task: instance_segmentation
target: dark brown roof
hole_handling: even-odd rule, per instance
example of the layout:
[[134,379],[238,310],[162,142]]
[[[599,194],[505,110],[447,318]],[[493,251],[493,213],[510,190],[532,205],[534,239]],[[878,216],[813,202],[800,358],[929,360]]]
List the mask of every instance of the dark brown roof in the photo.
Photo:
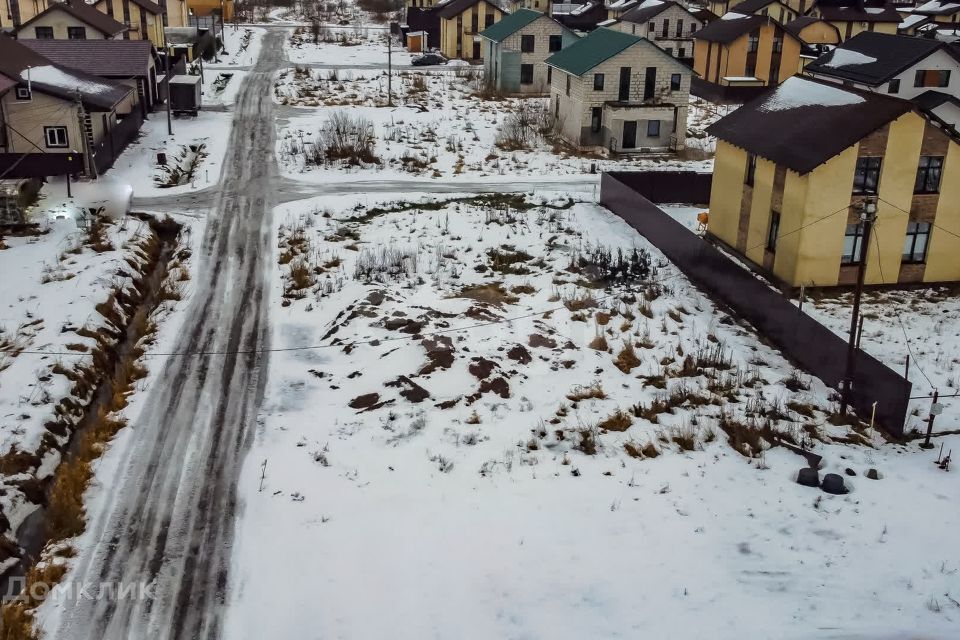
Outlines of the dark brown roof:
[[620,20],[637,24],[645,24],[653,18],[672,6],[680,6],[670,0],[649,6],[636,6],[628,10],[620,16]]
[[79,0],[75,0],[69,3],[51,2],[48,8],[17,28],[18,33],[40,18],[52,12],[62,11],[70,15],[107,36],[115,36],[128,30],[127,26],[93,7]]
[[706,24],[710,23],[718,19],[719,17],[708,9],[702,8],[693,8],[692,6],[689,10],[692,15]]
[[[436,9],[437,13],[441,18],[448,19],[455,17],[471,7],[481,2],[486,2],[489,4],[494,4],[486,0],[451,0],[445,4],[437,5]],[[500,6],[492,5],[499,9]],[[504,15],[509,12],[503,11]]]
[[82,71],[98,76],[124,78],[147,75],[154,48],[149,40],[21,40],[20,43],[53,62],[65,67]]
[[806,70],[811,73],[844,79],[871,86],[880,85],[936,52],[942,50],[960,64],[960,55],[955,46],[938,40],[885,33],[863,31],[808,64]]
[[786,7],[787,5],[779,0],[745,0],[735,5],[731,10],[739,13],[750,14],[754,14],[768,6],[775,3],[782,4]]
[[733,42],[744,35],[762,26],[773,19],[765,16],[741,14],[734,10],[705,26],[694,34],[695,39],[727,44]]
[[828,21],[847,22],[857,21],[862,22],[893,22],[899,24],[903,19],[893,5],[881,0],[818,0],[816,7],[823,19]]
[[18,84],[16,81],[0,73],[0,95],[3,95],[4,93]]
[[29,80],[32,90],[72,101],[79,90],[82,103],[90,109],[100,111],[110,109],[131,93],[132,89],[118,82],[94,76],[87,73],[55,64],[22,44],[0,33],[0,73],[22,85]]
[[794,75],[772,91],[746,104],[709,127],[706,131],[722,140],[802,174],[808,173],[879,128],[913,109],[912,103],[881,94],[846,88],[841,85]]

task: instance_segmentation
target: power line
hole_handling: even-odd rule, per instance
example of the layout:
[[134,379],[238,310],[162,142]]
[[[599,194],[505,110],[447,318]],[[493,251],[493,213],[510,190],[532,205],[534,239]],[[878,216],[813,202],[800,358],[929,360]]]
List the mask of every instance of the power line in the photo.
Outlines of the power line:
[[[910,340],[898,309],[894,306],[891,307],[903,334],[909,355],[914,362],[916,367],[925,379],[931,388],[935,388],[935,386],[924,371],[913,351]],[[879,235],[877,231],[877,225],[874,225],[872,231],[877,252],[878,264],[880,279],[882,284],[887,284],[883,275],[882,264],[882,259],[879,239]]]

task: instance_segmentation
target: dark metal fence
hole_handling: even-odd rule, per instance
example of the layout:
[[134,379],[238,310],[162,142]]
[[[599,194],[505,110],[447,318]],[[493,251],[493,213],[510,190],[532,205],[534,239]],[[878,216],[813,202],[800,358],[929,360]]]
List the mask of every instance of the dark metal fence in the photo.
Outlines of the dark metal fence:
[[29,153],[25,154],[13,153],[0,153],[0,175],[4,178],[39,178],[52,176],[83,173],[84,168],[83,153]]
[[[102,140],[93,147],[94,163],[97,169],[98,174],[102,174],[112,167],[116,159],[138,134],[143,120],[141,112],[137,110],[123,116],[123,120],[118,123],[108,125],[108,129]],[[107,113],[107,123],[112,116]]]
[[[835,388],[839,388],[845,372],[846,341],[797,309],[792,303],[725,255],[674,220],[626,182],[641,184],[642,178],[624,178],[625,174],[603,174],[601,182],[601,203],[623,219],[656,246],[696,284],[749,322],[797,365]],[[910,382],[865,352],[857,351],[851,403],[861,416],[869,417],[876,402],[876,422],[892,434],[902,435],[906,418],[911,386]],[[665,202],[677,202],[681,192],[677,191]]]

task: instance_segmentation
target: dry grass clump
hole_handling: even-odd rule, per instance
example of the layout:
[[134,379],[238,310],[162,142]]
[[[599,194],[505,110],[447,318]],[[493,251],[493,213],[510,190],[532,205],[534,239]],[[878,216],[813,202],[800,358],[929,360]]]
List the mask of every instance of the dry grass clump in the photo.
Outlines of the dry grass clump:
[[597,334],[591,341],[588,345],[589,348],[599,351],[608,351],[608,345],[605,336],[602,334]]
[[622,410],[618,410],[612,414],[598,424],[599,429],[607,431],[620,432],[626,431],[632,424],[632,418],[629,413]]
[[487,284],[463,287],[456,297],[471,299],[493,305],[498,306],[505,304],[514,304],[519,301],[519,298],[504,289],[502,283],[497,282]]
[[641,445],[633,441],[631,441],[624,444],[624,449],[630,457],[641,459],[646,458],[654,458],[660,455],[659,451],[653,443],[648,441],[645,445]]
[[633,345],[627,340],[614,362],[615,366],[623,372],[628,374],[634,368],[640,365],[641,363],[635,352]]
[[577,402],[588,399],[604,399],[608,396],[603,389],[600,382],[599,381],[587,386],[576,386],[566,395],[567,399],[573,402]]

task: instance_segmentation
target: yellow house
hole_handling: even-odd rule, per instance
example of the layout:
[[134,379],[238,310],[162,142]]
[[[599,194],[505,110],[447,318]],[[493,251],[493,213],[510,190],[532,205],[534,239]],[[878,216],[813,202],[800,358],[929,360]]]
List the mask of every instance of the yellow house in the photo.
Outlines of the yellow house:
[[458,58],[479,63],[482,59],[482,49],[480,40],[477,36],[480,32],[493,25],[506,14],[501,9],[487,0],[450,0],[436,4],[436,10],[440,20],[440,52],[449,59]]
[[0,30],[12,30],[18,28],[48,8],[48,0],[0,0]]
[[70,2],[53,2],[48,9],[22,24],[16,31],[16,39],[21,40],[39,39],[50,40],[65,40],[112,39],[121,38],[128,29],[126,25],[117,21],[79,0]]
[[711,23],[694,34],[694,70],[703,80],[720,85],[752,85],[775,86],[800,71],[801,42],[774,19],[764,16],[731,13]]
[[234,18],[234,5],[233,0],[187,0],[188,8],[190,15],[199,16],[220,16],[222,10],[224,22],[231,22]]
[[94,6],[100,11],[115,19],[129,26],[129,30],[123,35],[124,39],[149,40],[158,48],[163,46],[163,8],[150,0],[99,0]]
[[836,26],[843,41],[863,31],[874,31],[893,34],[897,33],[898,28],[903,19],[894,6],[885,0],[863,0],[859,2],[852,0],[818,0],[814,8],[806,14]]
[[838,45],[841,41],[839,29],[834,25],[814,17],[806,16],[801,16],[784,25],[785,29],[803,43],[809,45]]
[[159,0],[159,5],[164,11],[164,26],[178,28],[189,26],[189,14],[187,0]]
[[[868,285],[960,281],[960,210],[954,205],[960,198],[960,147],[956,132],[909,101],[796,76],[773,91],[744,106],[707,129],[718,138],[709,215],[709,234],[781,283],[792,286],[830,286],[854,284],[861,261],[865,260]],[[877,207],[872,235],[867,239],[860,215]]]
[[[710,0],[707,4],[709,10],[716,15],[720,16],[729,11],[734,10],[740,13],[758,13],[755,9],[755,5],[750,5],[757,0]],[[779,0],[779,4],[786,6],[794,16],[802,16],[815,4],[815,0]],[[783,22],[788,21],[787,17],[780,18],[778,14],[779,8],[771,9],[764,15],[768,15]],[[772,4],[769,2],[764,2],[763,5]]]

